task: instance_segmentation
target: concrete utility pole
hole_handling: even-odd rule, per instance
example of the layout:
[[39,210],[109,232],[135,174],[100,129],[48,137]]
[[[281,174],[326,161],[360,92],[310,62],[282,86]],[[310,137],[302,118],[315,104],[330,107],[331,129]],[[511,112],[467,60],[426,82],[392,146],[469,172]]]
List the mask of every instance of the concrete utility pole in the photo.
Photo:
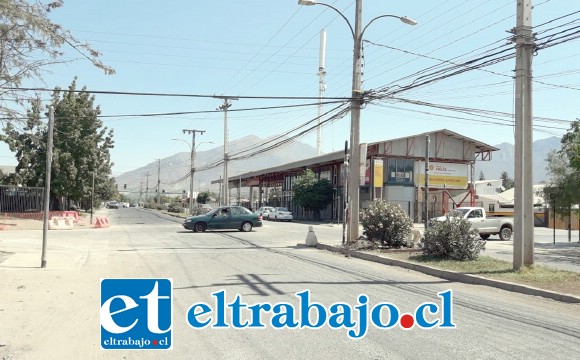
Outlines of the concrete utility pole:
[[532,153],[532,71],[531,66],[534,44],[534,36],[532,32],[532,5],[531,0],[517,0],[517,25],[514,30],[516,47],[515,110],[515,205],[514,209],[515,217],[513,261],[513,268],[517,270],[524,266],[533,265],[534,259],[533,196]]
[[143,183],[141,179],[140,184],[139,197],[139,201],[137,202],[141,203],[142,199],[143,189]]
[[149,172],[147,172],[146,175],[146,186],[145,199],[145,203],[148,203],[148,194],[149,186],[148,188],[149,176]]
[[160,159],[158,159],[158,171],[157,188],[157,200],[158,204],[161,204],[161,197],[160,180]]
[[359,237],[360,176],[360,113],[363,101],[362,80],[361,52],[362,42],[361,36],[362,32],[362,0],[357,0],[355,7],[354,46],[353,65],[353,72],[351,110],[351,126],[349,166],[349,181],[348,185],[349,203],[349,214],[350,220],[348,226],[348,235],[347,239],[348,243],[355,242]]
[[320,42],[319,65],[319,69],[318,73],[319,77],[319,95],[318,114],[317,139],[317,145],[318,155],[322,155],[322,142],[321,123],[321,119],[323,111],[323,107],[322,102],[324,91],[326,90],[326,86],[324,82],[325,68],[326,46],[326,33],[324,29],[320,32]]
[[95,183],[95,174],[93,170],[92,177],[92,182],[91,201],[91,207],[90,222],[91,226],[93,223],[93,215],[94,201]]
[[194,187],[195,159],[196,146],[195,141],[195,137],[196,133],[200,133],[200,135],[203,135],[205,131],[198,130],[194,129],[183,129],[183,134],[192,134],[191,152],[190,157],[190,186],[189,205],[190,213],[193,211],[194,205],[197,201],[193,194]]
[[430,136],[426,134],[425,139],[425,148],[426,146],[425,153],[425,192],[424,190],[425,196],[425,231],[428,227],[429,217],[429,156]]
[[228,185],[229,180],[228,175],[228,137],[227,114],[227,109],[233,105],[228,101],[233,100],[239,100],[238,98],[234,98],[221,96],[215,96],[215,98],[223,99],[224,103],[216,109],[224,111],[224,158],[223,181],[223,197],[224,195],[223,204],[224,206],[229,205],[229,198]]
[[47,239],[49,215],[50,199],[51,172],[53,144],[54,114],[54,107],[50,106],[49,112],[48,129],[48,134],[46,154],[46,170],[45,175],[44,200],[43,237],[41,259],[41,268],[46,268],[46,255]]

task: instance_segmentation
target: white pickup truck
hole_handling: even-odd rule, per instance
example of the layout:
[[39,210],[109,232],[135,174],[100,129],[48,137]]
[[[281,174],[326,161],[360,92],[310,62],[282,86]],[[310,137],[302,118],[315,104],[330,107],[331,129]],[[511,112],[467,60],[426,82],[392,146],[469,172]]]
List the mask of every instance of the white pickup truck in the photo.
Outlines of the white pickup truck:
[[[500,239],[504,241],[510,240],[513,232],[514,224],[514,219],[509,217],[486,217],[485,209],[480,207],[460,207],[452,210],[451,215],[456,214],[457,216],[461,216],[466,219],[471,223],[472,228],[478,229],[480,237],[485,240],[489,238],[490,236],[499,234]],[[444,216],[433,219],[439,221],[445,220],[445,216]]]

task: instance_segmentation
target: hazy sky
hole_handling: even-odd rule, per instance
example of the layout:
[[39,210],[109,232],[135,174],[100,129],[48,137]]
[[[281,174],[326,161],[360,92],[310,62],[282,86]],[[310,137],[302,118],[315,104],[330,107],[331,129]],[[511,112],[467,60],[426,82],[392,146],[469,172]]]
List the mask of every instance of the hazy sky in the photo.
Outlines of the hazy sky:
[[[52,88],[58,86],[66,88],[77,75],[79,87],[86,86],[88,90],[202,95],[318,97],[318,78],[320,31],[324,28],[327,33],[325,97],[349,97],[351,88],[353,40],[347,24],[338,14],[323,6],[298,6],[297,0],[195,1],[68,1],[52,15],[54,20],[103,53],[102,60],[116,70],[116,75],[107,76],[83,59],[51,68],[44,82],[26,85]],[[363,1],[363,24],[384,13],[407,16],[416,20],[419,25],[409,26],[392,17],[376,20],[365,32],[364,57],[364,89],[396,89],[421,81],[417,73],[448,60],[458,63],[498,50],[508,49],[509,31],[515,26],[516,0],[370,1]],[[190,141],[192,136],[182,134],[182,129],[204,130],[206,134],[197,136],[198,151],[224,146],[223,113],[215,113],[144,117],[121,117],[116,115],[180,112],[211,111],[221,105],[221,100],[213,98],[105,95],[96,95],[96,104],[101,106],[104,125],[115,130],[114,174],[124,173],[178,152],[189,152],[188,145],[172,137]],[[445,128],[490,144],[514,141],[513,127],[506,126],[508,118],[468,114],[384,99],[367,105],[362,112],[361,142],[380,141]],[[471,71],[397,94],[399,98],[445,105],[513,113],[514,100],[512,80],[515,58],[479,70]],[[535,79],[544,83],[534,82],[534,116],[571,121],[580,116],[580,40],[573,41],[539,50],[533,61]],[[315,124],[317,105],[265,110],[229,112],[229,139],[233,140],[252,134],[262,137],[285,133],[305,123]],[[567,0],[536,0],[532,21],[539,42],[562,35],[561,31],[580,25],[579,12],[547,24],[551,20],[579,11],[578,2]],[[350,115],[323,127],[323,152],[342,149],[349,136]],[[313,103],[317,100],[241,99],[233,102],[231,110]],[[538,121],[534,139],[563,135],[567,122]],[[331,1],[350,21],[354,23],[354,0]],[[0,163],[8,166],[17,164],[5,144],[0,144]],[[302,142],[316,146],[316,131],[301,137]],[[335,105],[324,105],[324,111],[330,111]],[[73,59],[78,56],[69,51],[67,56]],[[44,93],[41,98],[50,99],[49,93]]]

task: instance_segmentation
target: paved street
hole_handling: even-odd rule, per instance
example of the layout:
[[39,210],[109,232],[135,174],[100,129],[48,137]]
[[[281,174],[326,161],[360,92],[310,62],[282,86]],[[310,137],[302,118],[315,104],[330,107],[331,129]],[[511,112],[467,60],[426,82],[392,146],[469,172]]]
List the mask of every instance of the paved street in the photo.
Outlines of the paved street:
[[[235,231],[196,233],[182,230],[179,219],[139,209],[106,210],[110,218],[111,228],[49,232],[48,268],[39,270],[42,230],[0,231],[0,252],[15,253],[0,263],[0,325],[0,359],[57,359],[104,358],[146,359],[150,358],[259,359],[281,358],[346,359],[388,359],[426,358],[435,359],[576,358],[580,347],[580,306],[479,286],[451,282],[419,273],[351,258],[302,246],[309,230],[306,224],[265,222],[264,226],[249,233]],[[333,330],[326,326],[318,330],[276,330],[269,328],[257,330],[212,329],[194,330],[185,321],[186,310],[193,304],[200,302],[214,303],[211,292],[227,290],[228,301],[240,293],[246,303],[296,303],[296,293],[309,288],[313,301],[328,305],[339,301],[356,305],[359,293],[368,295],[370,303],[392,302],[403,312],[410,312],[424,302],[439,302],[437,292],[453,289],[453,320],[457,325],[456,330],[380,329],[371,326],[367,335],[359,340],[351,340],[344,329]],[[173,350],[166,352],[116,352],[99,350],[99,279],[111,277],[172,277],[174,286],[173,325],[174,329]],[[320,242],[340,244],[341,226],[321,224],[313,226]]]

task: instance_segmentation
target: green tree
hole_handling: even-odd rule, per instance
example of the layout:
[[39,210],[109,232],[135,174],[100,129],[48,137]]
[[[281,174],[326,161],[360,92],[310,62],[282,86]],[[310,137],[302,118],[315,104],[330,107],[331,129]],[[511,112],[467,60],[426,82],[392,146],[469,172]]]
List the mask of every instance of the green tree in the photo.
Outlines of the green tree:
[[502,186],[506,189],[504,190],[508,190],[514,187],[514,179],[510,178],[508,173],[507,171],[503,171],[500,176],[500,179],[502,179]]
[[481,180],[485,180],[485,176],[483,172],[484,171],[480,171],[479,178],[480,182]]
[[[100,54],[89,45],[78,40],[68,31],[61,26],[52,22],[48,14],[64,5],[62,0],[55,0],[46,2],[22,0],[0,0],[0,83],[3,88],[0,109],[1,118],[20,118],[23,111],[19,110],[17,106],[24,106],[30,99],[17,89],[25,79],[39,80],[41,82],[44,69],[56,64],[72,61],[67,59],[71,55],[64,52],[68,49],[75,52],[98,68],[103,69],[106,74],[113,74],[114,70],[101,62],[98,58]],[[2,104],[18,104],[8,107]]]
[[209,191],[203,191],[199,193],[198,194],[197,199],[197,203],[200,204],[207,204],[212,199],[216,199],[217,197],[215,194]]
[[[85,92],[76,92],[76,78],[66,92],[55,89],[51,104],[55,110],[51,183],[51,197],[55,199],[64,198],[68,202],[83,203],[87,204],[90,200],[94,177],[95,201],[108,200],[117,194],[111,174],[112,164],[109,151],[114,147],[113,131],[106,128],[98,118],[100,111],[99,107],[94,108],[94,97]],[[15,174],[7,179],[8,183],[30,186],[44,186],[46,147],[48,132],[46,123],[41,120],[42,105],[39,99],[35,99],[30,108],[25,126],[20,130],[9,121],[4,129],[5,134],[0,136],[0,141],[4,141],[15,154],[18,163]]]
[[580,204],[580,193],[578,190],[580,187],[580,118],[572,123],[570,128],[561,140],[561,150],[554,150],[548,154],[546,160],[548,165],[546,169],[550,177],[549,185],[545,188],[544,193],[546,200],[553,206],[555,196],[556,211],[561,214],[569,214],[571,208],[575,205]]
[[293,184],[293,196],[295,203],[309,211],[312,211],[315,219],[320,219],[320,211],[326,208],[331,203],[333,196],[333,190],[332,185],[328,179],[318,179],[315,174],[311,169],[306,169],[304,173],[295,180]]

